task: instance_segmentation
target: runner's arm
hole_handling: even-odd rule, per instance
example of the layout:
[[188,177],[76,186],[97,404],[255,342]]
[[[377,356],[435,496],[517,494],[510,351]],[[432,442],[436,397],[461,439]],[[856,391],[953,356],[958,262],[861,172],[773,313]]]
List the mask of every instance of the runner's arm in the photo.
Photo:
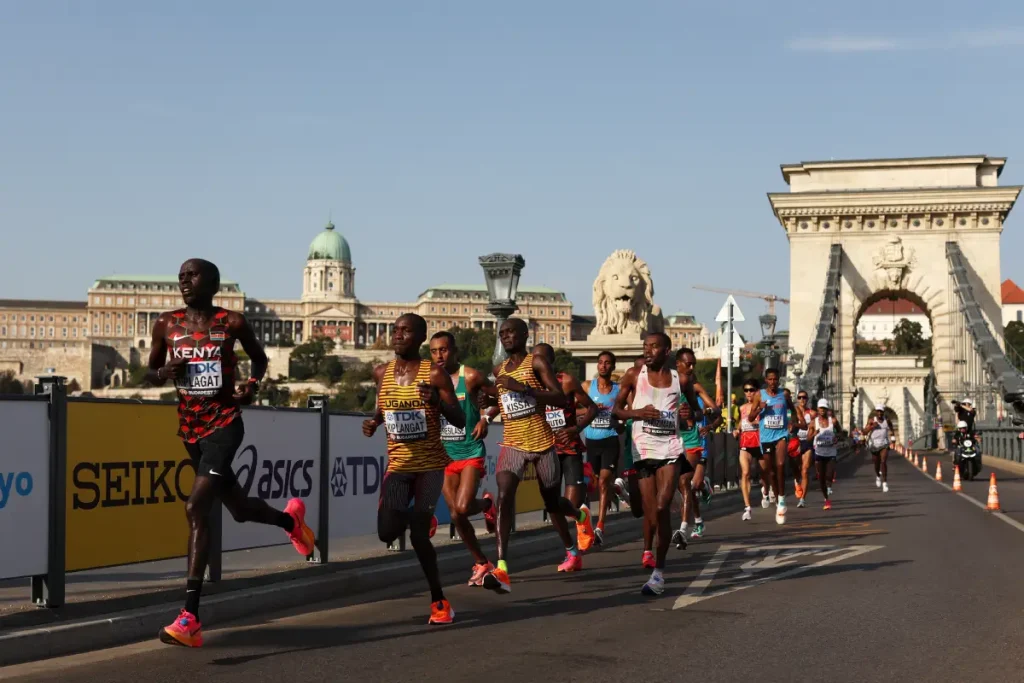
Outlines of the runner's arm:
[[380,406],[380,391],[382,382],[386,368],[386,364],[381,364],[374,368],[373,375],[376,387],[376,393],[377,399],[375,405],[375,411],[372,417],[362,422],[362,430],[365,437],[372,437],[378,426],[384,422],[384,417],[383,412]]
[[754,393],[754,397],[750,402],[750,407],[747,418],[749,422],[754,422],[759,417],[764,405],[761,400],[760,389]]
[[251,361],[250,378],[235,396],[240,403],[247,404],[251,403],[257,390],[259,383],[265,375],[269,364],[267,356],[262,346],[259,342],[252,328],[243,314],[234,312],[228,314],[227,324],[229,331],[239,342]]
[[[148,365],[149,370],[146,375],[146,381],[153,386],[163,386],[167,380],[176,376],[176,372],[180,369],[181,363],[172,363],[167,372],[161,373],[161,369],[165,367],[168,349],[166,341],[166,332],[168,321],[168,317],[166,313],[159,316],[153,327],[151,344]],[[174,375],[172,371],[173,366],[180,366],[174,369]]]
[[[472,400],[480,407],[480,398],[482,389],[491,384],[488,378],[473,368],[466,366],[465,371],[466,386]],[[466,428],[473,428],[473,437],[478,440],[485,438],[488,432],[490,422],[501,412],[497,406],[490,406],[482,410],[480,419],[476,426],[467,424]]]
[[535,354],[533,358],[533,371],[544,389],[538,390],[527,388],[526,393],[536,399],[537,402],[556,407],[565,407],[567,403],[567,398],[555,376],[551,365],[546,358]]
[[459,403],[450,375],[440,367],[432,364],[430,375],[430,387],[437,397],[439,410],[453,427],[461,429],[466,427],[466,416]]
[[806,419],[802,411],[797,410],[791,398],[786,398],[787,407],[795,417],[795,424],[801,429],[806,429],[807,427]]
[[570,375],[566,375],[563,386],[568,389],[568,400],[576,400],[578,405],[584,407],[586,411],[582,418],[577,421],[577,430],[581,430],[587,427],[596,417],[598,412],[598,408],[589,395],[583,388],[579,381]]
[[710,396],[699,382],[694,382],[693,386],[696,393],[704,401],[706,408],[709,408],[713,410],[720,410],[720,406]]

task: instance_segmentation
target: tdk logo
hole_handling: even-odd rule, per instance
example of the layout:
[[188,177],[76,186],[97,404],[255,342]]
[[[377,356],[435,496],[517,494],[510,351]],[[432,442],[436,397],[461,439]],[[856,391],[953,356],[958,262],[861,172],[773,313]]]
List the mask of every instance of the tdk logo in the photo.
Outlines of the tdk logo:
[[368,495],[376,493],[379,489],[383,476],[386,471],[386,457],[382,456],[378,458],[372,457],[353,456],[335,458],[331,471],[330,484],[333,497],[341,497],[347,495]]

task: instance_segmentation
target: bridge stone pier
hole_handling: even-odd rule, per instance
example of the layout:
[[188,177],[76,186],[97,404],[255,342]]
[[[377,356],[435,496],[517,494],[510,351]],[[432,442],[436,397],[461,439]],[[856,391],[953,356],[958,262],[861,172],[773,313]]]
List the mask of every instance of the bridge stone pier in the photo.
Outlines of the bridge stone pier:
[[[929,426],[937,410],[945,423],[949,415],[949,400],[959,398],[959,392],[983,386],[986,371],[964,339],[964,294],[953,280],[949,242],[957,247],[967,265],[967,280],[986,324],[1001,347],[1000,240],[1003,225],[1022,188],[998,185],[1005,158],[973,156],[807,162],[780,167],[790,192],[768,194],[773,211],[790,243],[790,344],[810,359],[818,339],[817,358],[828,358],[823,365],[825,393],[842,404],[844,421],[860,419],[858,401],[868,400],[869,408],[884,398],[900,420],[904,415],[905,387],[913,390],[907,400],[920,404],[911,420]],[[855,328],[866,307],[886,297],[914,300],[929,315],[933,336],[932,368],[925,370],[911,358],[895,365],[876,362],[855,364]],[[834,280],[838,299],[827,296]],[[834,315],[823,314],[825,303],[834,308]],[[923,387],[932,382],[930,399]]]

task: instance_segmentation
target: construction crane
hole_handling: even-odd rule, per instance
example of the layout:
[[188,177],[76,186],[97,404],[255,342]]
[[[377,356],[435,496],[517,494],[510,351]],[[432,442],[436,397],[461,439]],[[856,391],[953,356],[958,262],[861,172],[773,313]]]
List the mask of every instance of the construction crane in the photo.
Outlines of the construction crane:
[[775,302],[779,302],[789,304],[791,300],[772,294],[766,294],[741,290],[735,290],[704,286],[694,285],[694,289],[712,292],[729,294],[749,298],[755,298],[764,300],[768,302],[768,314],[775,314]]

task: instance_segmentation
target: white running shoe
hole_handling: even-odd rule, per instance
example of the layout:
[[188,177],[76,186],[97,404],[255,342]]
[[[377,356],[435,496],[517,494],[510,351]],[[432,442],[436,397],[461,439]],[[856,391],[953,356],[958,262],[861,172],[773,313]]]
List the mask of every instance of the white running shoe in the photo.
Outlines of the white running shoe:
[[762,497],[761,502],[761,506],[764,510],[765,509],[769,508],[770,502],[769,498],[767,497]]
[[887,493],[889,492],[889,488],[887,482],[885,482],[884,484],[883,482],[882,489],[883,493]]
[[766,487],[767,486],[762,485],[761,488],[762,497],[765,498],[768,496],[768,491]]
[[777,499],[774,491],[772,487],[769,490],[769,502],[775,504]]
[[779,526],[785,524],[786,519],[787,507],[784,498],[780,498],[777,505],[776,516],[776,522]]
[[828,487],[827,490],[829,498],[830,497],[832,496],[832,487]]
[[645,595],[657,596],[663,594],[665,582],[663,576],[655,569],[649,580],[644,585],[641,592]]
[[876,487],[881,487],[882,483],[881,477],[880,476],[876,476]]
[[797,508],[801,508],[805,507],[805,499],[801,497],[798,501]]
[[746,506],[742,515],[741,520],[745,521],[749,521],[752,519],[751,508]]

